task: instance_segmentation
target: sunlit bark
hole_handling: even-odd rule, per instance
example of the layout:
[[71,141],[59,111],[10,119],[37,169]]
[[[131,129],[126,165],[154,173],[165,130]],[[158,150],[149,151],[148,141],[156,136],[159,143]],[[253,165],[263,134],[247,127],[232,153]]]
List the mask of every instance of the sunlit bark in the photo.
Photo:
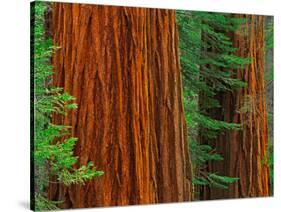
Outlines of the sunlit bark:
[[49,190],[49,197],[54,200],[65,200],[61,207],[68,208],[74,208],[167,202],[191,200],[191,166],[188,152],[187,133],[182,102],[182,91],[178,50],[178,37],[175,20],[175,11],[169,10],[105,6],[78,4],[55,3],[53,9],[53,34],[55,45],[61,47],[56,52],[53,59],[54,71],[54,85],[60,87],[75,97],[78,104],[78,110],[69,113],[68,117],[54,116],[54,123],[72,126],[72,136],[79,138],[75,151],[75,155],[79,156],[79,165],[85,165],[91,160],[98,170],[104,170],[104,175],[91,181],[85,185],[75,185],[68,187],[51,183]]

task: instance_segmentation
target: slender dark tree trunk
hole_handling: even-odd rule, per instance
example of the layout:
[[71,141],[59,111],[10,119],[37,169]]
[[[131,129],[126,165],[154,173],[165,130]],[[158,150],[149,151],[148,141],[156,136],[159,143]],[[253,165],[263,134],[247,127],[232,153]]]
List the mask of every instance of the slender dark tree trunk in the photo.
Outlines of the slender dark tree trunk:
[[54,3],[53,12],[53,32],[55,45],[60,47],[53,58],[54,70],[54,85],[65,89],[65,91],[76,97],[78,109],[65,117],[54,116],[54,123],[72,126],[72,135],[79,139],[75,149],[75,155],[79,156],[79,165],[84,165],[91,160],[98,170],[104,170],[104,175],[91,181],[85,185],[75,185],[68,187],[61,185],[51,184],[49,190],[50,198],[54,200],[65,200],[61,207],[81,208],[86,207],[185,201],[191,199],[191,166],[188,153],[187,132],[182,103],[182,90],[178,49],[178,36],[175,20],[175,11],[169,10],[100,6],[80,4]]
[[252,62],[243,69],[237,71],[237,78],[247,83],[246,87],[230,93],[220,93],[217,97],[223,107],[209,112],[213,118],[230,122],[241,124],[242,129],[238,131],[225,131],[214,141],[209,141],[209,144],[215,148],[218,153],[224,157],[224,161],[209,161],[207,167],[208,171],[217,173],[221,175],[241,178],[238,182],[231,184],[228,189],[219,189],[204,187],[201,191],[201,199],[208,199],[233,198],[248,197],[269,196],[269,176],[267,148],[268,142],[268,134],[265,93],[264,76],[265,69],[264,30],[264,17],[255,15],[234,15],[239,18],[243,17],[247,19],[247,23],[237,32],[233,36],[234,47],[238,48],[237,55],[241,57],[248,57],[252,58]]

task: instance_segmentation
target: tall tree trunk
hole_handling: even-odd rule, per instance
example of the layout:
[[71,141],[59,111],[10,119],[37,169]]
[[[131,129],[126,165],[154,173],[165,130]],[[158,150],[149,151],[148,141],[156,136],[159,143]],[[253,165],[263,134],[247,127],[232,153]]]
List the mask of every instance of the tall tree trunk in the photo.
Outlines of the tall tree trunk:
[[269,170],[267,165],[268,159],[267,151],[268,139],[268,134],[265,93],[264,76],[265,69],[264,28],[264,17],[255,15],[234,15],[238,18],[246,18],[247,22],[238,32],[234,33],[233,37],[234,46],[238,48],[237,55],[241,57],[248,57],[252,59],[251,64],[247,65],[245,69],[237,70],[237,78],[248,83],[246,87],[232,92],[219,94],[217,97],[223,107],[209,112],[215,119],[242,124],[242,129],[238,131],[225,131],[214,141],[207,142],[212,146],[224,157],[224,161],[209,161],[207,167],[208,171],[217,173],[225,176],[238,177],[239,181],[230,185],[228,190],[204,187],[201,192],[202,199],[238,198],[245,197],[257,197],[269,195]]
[[75,185],[68,187],[62,185],[50,184],[49,195],[52,200],[64,199],[63,208],[74,208],[167,202],[174,202],[190,200],[191,196],[191,166],[188,153],[187,132],[182,103],[182,90],[178,49],[178,36],[175,20],[175,11],[171,10],[102,6],[79,4],[54,3],[53,12],[53,29],[55,45],[60,47],[53,58],[54,70],[54,85],[61,87],[67,92],[76,97],[78,109],[65,117],[54,116],[55,123],[72,126],[72,135],[79,139],[75,149],[75,155],[79,156],[79,165],[85,165],[91,160],[98,170],[104,170],[104,175],[91,181],[85,185]]

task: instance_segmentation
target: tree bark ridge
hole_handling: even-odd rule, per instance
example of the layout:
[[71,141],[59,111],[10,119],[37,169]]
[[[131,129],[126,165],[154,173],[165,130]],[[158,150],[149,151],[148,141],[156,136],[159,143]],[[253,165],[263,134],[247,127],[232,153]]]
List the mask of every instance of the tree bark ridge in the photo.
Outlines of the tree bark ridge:
[[53,32],[55,45],[61,47],[56,52],[53,59],[54,70],[53,85],[62,88],[75,97],[79,108],[65,117],[57,116],[53,117],[54,123],[72,126],[71,135],[79,139],[75,149],[75,155],[79,156],[78,165],[85,165],[91,160],[98,170],[104,170],[104,175],[91,181],[85,185],[75,185],[68,187],[61,185],[49,184],[49,195],[52,200],[64,199],[63,208],[76,208],[100,206],[110,206],[134,204],[142,204],[185,201],[191,199],[191,164],[189,159],[185,120],[182,102],[182,91],[178,50],[178,37],[175,20],[175,11],[169,10],[88,5],[81,4],[54,3],[53,10]]

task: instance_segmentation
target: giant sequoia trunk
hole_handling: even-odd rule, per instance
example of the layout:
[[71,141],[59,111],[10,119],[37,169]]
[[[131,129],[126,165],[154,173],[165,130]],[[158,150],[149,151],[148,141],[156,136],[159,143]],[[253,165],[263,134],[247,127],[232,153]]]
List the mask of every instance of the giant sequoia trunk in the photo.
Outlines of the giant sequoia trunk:
[[54,123],[72,126],[72,135],[79,139],[75,149],[75,155],[79,156],[79,165],[84,165],[91,160],[98,170],[104,170],[104,175],[91,181],[85,185],[75,185],[68,187],[63,185],[51,184],[49,188],[49,195],[52,200],[65,200],[61,207],[68,208],[73,208],[166,202],[191,200],[191,166],[188,153],[187,133],[182,102],[182,93],[178,48],[178,37],[175,20],[175,11],[168,10],[87,5],[79,4],[54,3],[53,12],[53,32],[55,45],[60,47],[53,58],[54,72],[54,85],[66,89],[64,90],[77,98],[78,110],[69,113],[68,117],[54,116]]
[[228,189],[219,189],[204,187],[201,192],[201,199],[208,199],[231,198],[269,196],[269,170],[267,165],[268,159],[267,153],[268,137],[265,94],[264,75],[264,59],[264,17],[255,15],[235,15],[239,18],[243,17],[247,19],[247,23],[237,32],[233,36],[234,47],[238,48],[237,55],[241,57],[250,57],[253,61],[243,69],[236,70],[237,78],[248,83],[246,87],[230,93],[224,93],[217,96],[217,97],[223,107],[210,112],[211,116],[216,119],[241,124],[241,130],[237,131],[227,131],[223,133],[214,141],[209,141],[209,144],[215,148],[218,153],[224,157],[224,161],[209,161],[207,167],[208,171],[217,173],[221,175],[241,178],[237,182],[230,185]]

